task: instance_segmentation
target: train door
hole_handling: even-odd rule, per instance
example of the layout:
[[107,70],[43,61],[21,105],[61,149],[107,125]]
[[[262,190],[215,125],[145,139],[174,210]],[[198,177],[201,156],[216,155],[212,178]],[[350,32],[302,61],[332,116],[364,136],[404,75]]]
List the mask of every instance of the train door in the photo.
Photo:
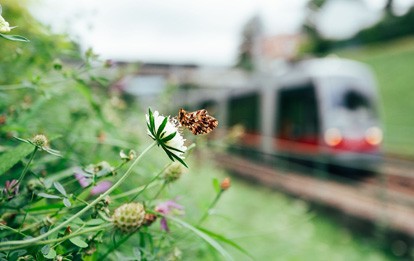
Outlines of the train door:
[[320,127],[320,122],[317,102],[317,98],[315,86],[310,82],[300,85],[282,87],[277,94],[277,105],[275,125],[276,150],[281,154],[288,153],[289,155],[294,154],[307,157],[312,157],[316,155],[318,151]]

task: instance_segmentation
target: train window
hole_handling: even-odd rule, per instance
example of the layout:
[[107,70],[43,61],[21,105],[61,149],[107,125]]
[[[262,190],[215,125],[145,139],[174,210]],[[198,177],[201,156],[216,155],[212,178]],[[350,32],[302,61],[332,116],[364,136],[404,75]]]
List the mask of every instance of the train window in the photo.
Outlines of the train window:
[[315,89],[313,85],[309,84],[309,85],[290,87],[279,91],[277,99],[278,99],[278,108],[276,116],[276,138],[293,141],[309,143],[316,143],[318,139],[319,127],[318,111],[316,99]]
[[259,94],[255,93],[254,94],[250,94],[238,97],[234,97],[229,100],[228,107],[228,126],[233,126],[239,124],[243,125],[246,131],[253,132],[258,132],[260,127],[260,117],[259,113],[260,107],[260,101]]
[[354,90],[347,90],[345,94],[344,95],[343,102],[343,106],[348,109],[351,110],[356,110],[360,108],[368,108],[370,107],[370,103],[367,97],[363,94]]

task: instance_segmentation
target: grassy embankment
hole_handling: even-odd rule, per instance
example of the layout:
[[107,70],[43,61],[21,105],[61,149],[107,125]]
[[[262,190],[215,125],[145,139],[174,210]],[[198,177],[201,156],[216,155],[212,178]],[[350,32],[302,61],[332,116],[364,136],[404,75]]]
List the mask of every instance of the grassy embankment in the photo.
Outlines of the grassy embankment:
[[414,39],[413,37],[387,43],[374,45],[362,48],[338,52],[338,55],[366,63],[372,68],[376,75],[383,106],[382,107],[382,116],[384,124],[384,148],[386,152],[414,156],[414,140],[412,135],[414,130],[414,118],[411,113],[414,111],[414,75],[413,71],[414,65]]
[[[388,255],[381,250],[381,246],[374,244],[372,240],[359,237],[337,224],[331,219],[320,213],[309,210],[308,205],[301,200],[291,198],[279,192],[254,184],[234,178],[232,186],[224,195],[215,208],[215,214],[209,217],[205,224],[206,228],[210,229],[232,240],[241,246],[253,256],[255,260],[348,260],[393,260],[392,256]],[[221,180],[228,174],[209,163],[204,163],[199,166],[194,162],[189,171],[168,193],[171,198],[182,196],[180,202],[186,206],[186,215],[189,219],[196,220],[201,216],[200,209],[206,209],[209,203],[214,197],[214,191],[211,180],[214,176]],[[195,239],[194,246],[180,245],[184,251],[184,260],[191,260],[201,252],[199,239]],[[233,247],[226,247],[237,260],[251,260]],[[219,260],[212,249],[211,256],[198,256],[196,260]],[[186,190],[186,195],[179,194]]]

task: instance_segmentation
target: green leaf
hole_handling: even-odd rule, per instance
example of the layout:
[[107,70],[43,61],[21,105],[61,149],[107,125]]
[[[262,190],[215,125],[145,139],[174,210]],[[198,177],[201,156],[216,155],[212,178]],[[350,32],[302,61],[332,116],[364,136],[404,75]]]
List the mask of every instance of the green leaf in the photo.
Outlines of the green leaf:
[[54,249],[50,249],[50,250],[47,255],[45,255],[43,256],[47,259],[53,259],[55,258],[57,254],[55,250]]
[[165,117],[162,123],[159,127],[157,131],[156,136],[157,138],[160,137],[160,136],[166,125],[168,121],[168,119],[169,118]]
[[67,194],[63,186],[57,181],[53,182],[54,187],[62,194],[62,195],[67,196]]
[[86,222],[87,227],[88,226],[95,226],[100,225],[104,223],[105,223],[105,221],[101,219],[92,219]]
[[67,208],[71,207],[71,203],[68,198],[64,198],[63,201],[64,204]]
[[15,250],[11,252],[10,252],[8,256],[7,260],[17,260],[17,258],[26,254],[28,252],[25,250]]
[[233,247],[240,251],[253,260],[255,259],[243,248],[231,240],[221,235],[215,233],[206,229],[199,227],[197,227],[199,230],[207,234],[212,237],[225,243],[228,244]]
[[11,168],[17,163],[24,158],[34,150],[34,148],[31,144],[23,143],[16,147],[4,153],[4,154],[0,155],[0,175],[4,173]]
[[32,208],[28,209],[25,209],[25,211],[31,213],[29,212],[33,212],[45,210],[58,209],[60,209],[64,206],[60,203],[56,204],[49,204],[42,206]]
[[37,194],[39,196],[44,198],[57,199],[61,199],[61,197],[59,196],[54,195],[41,192]]
[[47,255],[49,253],[50,249],[50,245],[46,245],[42,247],[41,250],[41,251],[43,255]]
[[171,216],[164,216],[167,218],[184,227],[190,230],[196,234],[198,236],[204,240],[215,249],[227,260],[234,260],[230,254],[216,241],[207,234],[204,232],[191,225],[186,222]]
[[184,153],[184,151],[178,149],[164,144],[162,145],[166,147],[164,148],[167,148],[169,150],[173,150],[179,152]]
[[88,244],[79,237],[75,237],[68,239],[75,245],[81,248],[85,248],[88,247]]
[[12,41],[27,42],[31,42],[28,39],[22,36],[16,35],[8,35],[0,33],[0,37],[2,37],[8,40]]
[[154,133],[155,131],[155,126],[154,117],[152,112],[150,108],[148,109],[149,111],[149,124],[153,132],[153,133],[154,137],[156,137],[155,134],[157,133]]
[[162,139],[162,143],[163,141],[164,143],[169,141],[175,137],[177,133],[178,132],[175,132]]
[[217,194],[218,193],[221,191],[220,182],[217,178],[213,178],[213,186]]
[[179,157],[172,153],[170,153],[171,156],[182,164],[187,168],[188,168],[188,165]]
[[42,147],[42,149],[50,154],[51,154],[55,156],[62,157],[62,153],[61,155],[60,151],[56,150],[50,148]]

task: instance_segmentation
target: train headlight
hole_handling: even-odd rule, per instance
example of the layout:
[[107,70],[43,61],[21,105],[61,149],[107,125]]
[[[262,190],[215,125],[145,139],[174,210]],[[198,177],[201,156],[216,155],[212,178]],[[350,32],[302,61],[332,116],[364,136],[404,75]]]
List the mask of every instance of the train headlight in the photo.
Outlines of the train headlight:
[[365,139],[369,144],[373,145],[377,145],[381,143],[383,139],[383,134],[381,129],[377,127],[371,127],[367,129],[365,133]]
[[332,147],[337,145],[341,142],[343,138],[341,133],[339,129],[335,128],[329,128],[331,129],[327,129],[324,134],[324,139],[327,145],[332,146]]

